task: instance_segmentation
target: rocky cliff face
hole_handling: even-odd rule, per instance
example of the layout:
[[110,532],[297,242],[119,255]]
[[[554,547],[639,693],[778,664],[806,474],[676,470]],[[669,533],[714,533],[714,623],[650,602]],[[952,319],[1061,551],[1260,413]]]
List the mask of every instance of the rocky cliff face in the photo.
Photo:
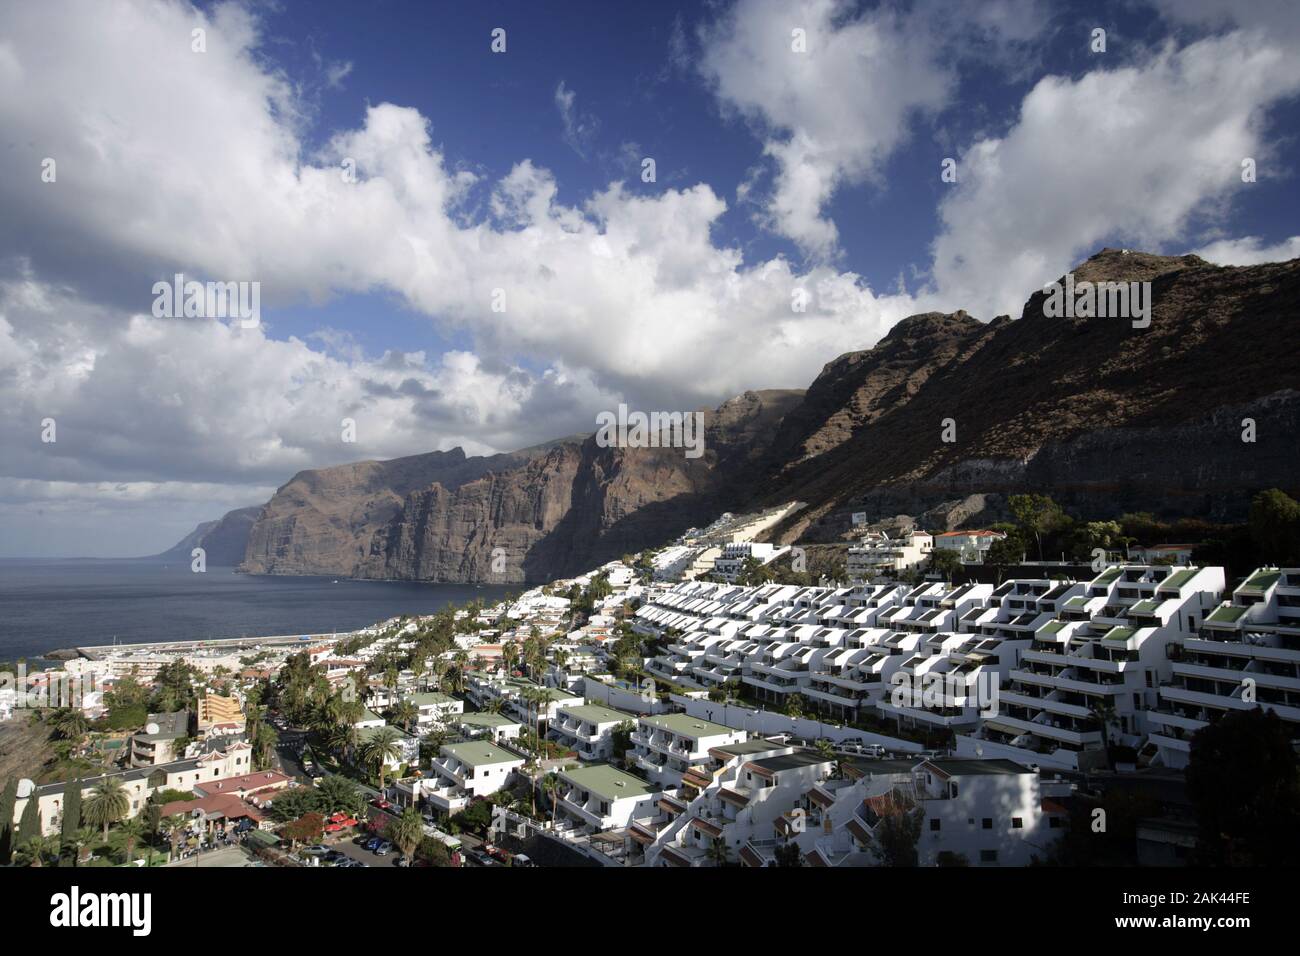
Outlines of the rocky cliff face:
[[[1126,318],[1054,318],[1044,314],[1045,294],[1035,291],[1017,321],[1004,316],[984,324],[964,313],[916,315],[899,323],[873,349],[849,353],[829,363],[807,391],[747,392],[706,415],[706,454],[692,461],[678,449],[603,449],[589,436],[504,455],[470,459],[458,451],[303,472],[287,483],[261,511],[248,536],[243,569],[254,572],[451,581],[533,582],[579,572],[607,559],[667,541],[686,527],[710,520],[720,512],[802,499],[809,506],[772,532],[779,541],[842,538],[852,511],[867,511],[871,521],[902,514],[920,516],[927,527],[973,526],[1004,518],[1007,494],[1044,490],[1082,517],[1111,517],[1125,509],[1237,519],[1255,490],[1276,485],[1296,494],[1300,480],[1300,262],[1222,269],[1194,257],[1164,257],[1107,249],[1076,268],[1075,281],[1150,281],[1154,305],[1149,328],[1135,329]],[[1255,421],[1256,441],[1242,442],[1243,418]]]
[[705,414],[705,454],[689,460],[680,448],[601,448],[592,437],[489,458],[466,458],[459,450],[385,462],[368,462],[301,473],[280,489],[265,507],[249,538],[243,569],[255,573],[342,575],[367,578],[508,583],[549,579],[589,568],[592,564],[657,544],[690,526],[710,519],[729,502],[730,478],[740,468],[762,456],[778,422],[803,394],[797,391],[749,392]]
[[[873,515],[914,514],[975,494],[986,495],[983,511],[962,510],[968,523],[997,520],[1004,495],[1028,490],[1047,491],[1082,516],[1112,516],[1124,510],[1240,518],[1251,492],[1272,485],[1296,491],[1300,368],[1300,261],[1243,268],[1216,267],[1194,257],[1164,257],[1106,249],[1076,268],[1075,281],[1150,281],[1154,304],[1149,328],[1136,329],[1123,318],[1053,318],[1044,314],[1044,292],[1032,295],[1017,322],[1003,317],[983,326],[958,316],[918,316],[901,323],[873,350],[844,357],[829,365],[807,395],[836,395],[813,415],[790,415],[773,447],[828,448],[811,459],[791,455],[768,463],[767,474],[782,483],[776,498],[798,497],[814,505],[777,531],[780,539],[840,537],[853,510]],[[1242,442],[1244,418],[1256,421],[1256,442]],[[845,410],[860,406],[870,411],[845,428]],[[952,419],[956,441],[944,442],[944,420]],[[881,407],[882,388],[891,398]]]
[[204,548],[207,565],[219,567],[236,567],[243,561],[252,528],[262,510],[261,505],[231,511],[218,520],[202,523],[192,532],[170,549],[154,558],[161,560],[189,563],[192,559],[192,550],[197,547]]

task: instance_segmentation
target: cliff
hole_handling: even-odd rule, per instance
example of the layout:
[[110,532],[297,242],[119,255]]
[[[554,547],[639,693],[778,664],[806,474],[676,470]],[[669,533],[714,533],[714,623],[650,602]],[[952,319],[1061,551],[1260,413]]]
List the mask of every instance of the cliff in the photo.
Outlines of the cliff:
[[[899,514],[922,515],[930,527],[973,526],[1005,517],[1005,495],[1023,491],[1046,491],[1080,517],[1112,517],[1124,510],[1238,519],[1255,491],[1276,485],[1296,494],[1300,471],[1300,260],[1240,268],[1215,267],[1193,256],[1167,257],[1105,249],[1073,270],[1075,281],[1151,282],[1151,325],[1138,329],[1126,318],[1062,318],[1045,315],[1046,294],[1036,290],[1015,321],[1004,315],[984,324],[963,312],[915,315],[897,324],[874,348],[844,354],[828,364],[807,390],[747,392],[706,413],[705,455],[688,460],[680,449],[600,448],[593,437],[576,437],[509,454],[469,458],[458,450],[302,472],[280,489],[252,523],[241,567],[253,573],[310,574],[439,581],[539,581],[580,572],[608,559],[663,542],[725,510],[758,508],[796,499],[809,504],[769,535],[780,542],[842,538],[852,511],[867,511],[872,521]],[[1255,421],[1256,441],[1241,440],[1245,418]]]

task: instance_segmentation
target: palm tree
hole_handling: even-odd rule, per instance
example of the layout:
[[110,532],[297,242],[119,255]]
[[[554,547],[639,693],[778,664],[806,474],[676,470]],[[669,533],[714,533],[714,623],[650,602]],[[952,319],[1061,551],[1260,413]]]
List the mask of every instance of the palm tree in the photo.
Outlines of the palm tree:
[[393,719],[402,726],[409,734],[411,725],[418,719],[419,711],[415,704],[410,699],[402,699],[393,709]]
[[160,832],[169,840],[169,862],[175,857],[178,845],[187,828],[187,822],[182,814],[172,814],[160,820]]
[[90,796],[83,805],[82,812],[83,819],[89,824],[103,827],[103,839],[107,840],[110,825],[126,817],[130,809],[130,798],[122,782],[117,777],[103,777],[93,788]]
[[76,744],[89,731],[89,723],[80,709],[74,708],[60,708],[55,714],[51,722],[59,736]]
[[359,731],[353,724],[344,724],[335,726],[329,733],[326,738],[327,745],[333,750],[340,754],[355,747],[358,742]]
[[707,851],[708,859],[712,861],[715,866],[724,867],[730,865],[730,856],[729,849],[724,838],[714,838]]
[[257,769],[266,769],[270,764],[271,758],[274,753],[279,741],[277,731],[269,724],[259,722],[253,736],[252,741]]
[[463,649],[459,649],[453,656],[453,660],[456,670],[456,674],[454,686],[458,692],[464,693],[469,658],[467,652]]
[[424,836],[423,825],[423,820],[418,810],[413,807],[407,807],[398,818],[389,825],[388,836],[401,852],[403,857],[408,862]]
[[52,837],[47,837],[39,834],[29,838],[16,849],[16,859],[24,865],[32,867],[44,867],[44,858],[57,852],[57,841]]
[[548,796],[550,803],[551,829],[554,830],[556,814],[558,807],[559,792],[563,784],[557,774],[551,772],[543,780],[541,785],[544,793]]
[[1106,754],[1108,767],[1112,770],[1110,755],[1110,727],[1116,718],[1116,709],[1107,697],[1090,703],[1089,710],[1094,720],[1098,723],[1102,736],[1103,744]]
[[134,864],[134,852],[137,845],[145,833],[145,825],[139,816],[122,821],[113,835],[115,841],[124,850],[128,864]]
[[380,793],[385,789],[385,774],[388,761],[397,759],[401,755],[400,734],[393,728],[385,726],[377,729],[361,746],[360,753],[363,763],[377,766]]
[[67,841],[74,851],[73,861],[74,868],[80,865],[83,857],[83,851],[93,845],[98,838],[98,833],[93,827],[81,826],[72,832]]

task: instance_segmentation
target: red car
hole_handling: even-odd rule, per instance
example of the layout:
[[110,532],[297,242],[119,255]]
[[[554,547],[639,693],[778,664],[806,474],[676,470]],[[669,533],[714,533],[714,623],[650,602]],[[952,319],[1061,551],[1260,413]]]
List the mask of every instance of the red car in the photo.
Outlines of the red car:
[[384,798],[380,797],[371,801],[371,805],[376,808],[382,810],[387,810],[391,808],[392,804]]

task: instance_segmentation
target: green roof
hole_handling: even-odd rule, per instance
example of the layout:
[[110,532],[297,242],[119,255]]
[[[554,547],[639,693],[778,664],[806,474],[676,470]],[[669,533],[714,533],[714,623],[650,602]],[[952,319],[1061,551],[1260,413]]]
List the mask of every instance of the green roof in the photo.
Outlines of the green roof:
[[1281,577],[1281,571],[1267,571],[1261,570],[1256,572],[1240,586],[1239,590],[1264,591],[1275,585]]
[[1195,568],[1180,570],[1171,575],[1159,584],[1159,589],[1169,588],[1170,589],[1176,589],[1180,588],[1195,576],[1198,572]]
[[1162,602],[1154,599],[1143,599],[1134,604],[1130,609],[1130,613],[1147,614],[1154,614],[1158,609]]
[[499,714],[486,712],[473,712],[454,716],[455,722],[471,726],[496,728],[509,725],[516,725],[520,722]]
[[524,762],[524,758],[493,744],[481,742],[467,742],[446,745],[442,748],[463,763],[473,768],[510,762]]
[[1126,643],[1136,632],[1135,628],[1123,627],[1116,627],[1113,628],[1102,637],[1102,641],[1117,643]]
[[1244,606],[1229,605],[1218,608],[1209,615],[1206,619],[1207,622],[1216,623],[1235,623],[1247,612],[1248,608]]
[[1064,607],[1069,608],[1084,608],[1087,602],[1087,598],[1083,596],[1079,596],[1075,596],[1070,598],[1065,602]]
[[385,720],[382,716],[367,708],[363,708],[362,715],[360,721]]
[[602,798],[612,801],[634,797],[642,797],[651,795],[658,792],[645,781],[633,775],[608,764],[593,764],[572,769],[560,771],[560,776],[577,786]]
[[673,733],[694,738],[735,733],[734,729],[683,713],[641,716],[640,722],[655,728],[669,731]]
[[1060,631],[1064,626],[1063,622],[1056,620],[1050,620],[1039,630],[1048,634],[1054,634]]
[[1110,567],[1093,580],[1090,584],[1109,584],[1121,575],[1121,568],[1117,567]]
[[635,715],[599,705],[580,705],[560,708],[560,712],[594,724],[613,723],[618,723],[629,720],[635,720]]

